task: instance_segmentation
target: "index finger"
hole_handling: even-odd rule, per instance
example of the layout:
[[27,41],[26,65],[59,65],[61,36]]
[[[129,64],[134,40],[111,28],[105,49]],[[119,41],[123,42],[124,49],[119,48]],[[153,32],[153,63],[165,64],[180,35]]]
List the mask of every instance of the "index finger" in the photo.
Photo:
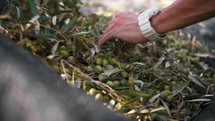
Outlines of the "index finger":
[[102,36],[97,43],[97,47],[100,48],[101,48],[101,47],[104,43],[112,38],[114,34],[114,29],[112,29],[110,30],[102,35]]

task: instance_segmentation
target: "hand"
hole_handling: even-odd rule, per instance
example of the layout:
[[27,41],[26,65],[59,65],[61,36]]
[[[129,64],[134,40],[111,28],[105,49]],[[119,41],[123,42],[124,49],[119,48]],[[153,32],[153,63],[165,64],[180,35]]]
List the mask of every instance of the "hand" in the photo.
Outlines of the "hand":
[[148,41],[142,34],[140,28],[138,24],[138,16],[132,13],[130,13],[122,12],[117,14],[112,22],[107,28],[104,33],[100,39],[97,44],[98,48],[102,48],[100,47],[107,41],[114,37],[126,42],[129,47],[127,48],[129,48],[139,43],[144,43]]

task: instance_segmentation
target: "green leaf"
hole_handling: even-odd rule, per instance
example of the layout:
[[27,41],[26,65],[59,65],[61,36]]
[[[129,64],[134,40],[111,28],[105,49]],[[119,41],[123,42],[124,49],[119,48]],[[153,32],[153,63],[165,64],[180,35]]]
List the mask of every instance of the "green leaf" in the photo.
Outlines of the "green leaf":
[[152,113],[159,111],[164,110],[166,109],[164,107],[160,107],[158,108],[153,109],[149,112]]
[[185,89],[189,83],[190,83],[190,81],[186,81],[188,82],[182,83],[179,87],[178,85],[176,89],[172,91],[172,95],[174,96],[181,92],[183,89],[184,91],[184,87]]
[[143,55],[139,55],[141,56],[135,56],[127,63],[129,64],[139,61],[145,56]]
[[166,103],[161,99],[161,101],[169,116],[172,117],[170,110]]
[[150,99],[149,100],[150,103],[153,103],[160,95],[160,93],[154,96]]
[[159,62],[155,63],[155,66],[154,64],[153,68],[155,71],[159,66],[165,59],[165,57],[161,57],[158,61]]
[[127,86],[117,86],[119,87],[114,87],[115,90],[125,90],[130,88]]
[[58,47],[61,41],[57,41],[52,48],[51,53],[53,55],[55,55]]
[[186,102],[207,102],[211,101],[211,99],[205,98],[200,98],[202,99],[197,99],[189,100]]
[[147,94],[140,91],[130,90],[123,90],[121,91],[116,91],[117,94],[121,95],[132,96],[145,97],[150,97],[150,94]]
[[104,71],[104,74],[108,76],[108,77],[113,74],[116,73],[120,72],[122,70],[118,68],[114,68],[114,69]]
[[190,79],[196,84],[204,88],[206,88],[201,82],[196,79],[193,75],[189,74],[188,77]]
[[77,22],[77,19],[76,18],[72,18],[74,19],[70,20],[68,24],[65,24],[63,25],[61,30],[64,32],[68,30],[73,24]]
[[28,0],[28,3],[30,7],[31,11],[33,15],[37,15],[37,10],[36,6],[34,2],[34,0]]

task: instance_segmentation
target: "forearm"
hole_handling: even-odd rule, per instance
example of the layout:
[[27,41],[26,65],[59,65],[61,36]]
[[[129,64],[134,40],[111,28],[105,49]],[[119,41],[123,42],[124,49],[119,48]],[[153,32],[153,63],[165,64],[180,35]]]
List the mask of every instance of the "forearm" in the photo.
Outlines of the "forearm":
[[214,16],[215,16],[215,0],[178,0],[168,7],[163,9],[159,14],[155,16],[151,19],[151,23],[154,29],[159,33],[166,33],[166,32],[182,28],[201,21],[208,19]]

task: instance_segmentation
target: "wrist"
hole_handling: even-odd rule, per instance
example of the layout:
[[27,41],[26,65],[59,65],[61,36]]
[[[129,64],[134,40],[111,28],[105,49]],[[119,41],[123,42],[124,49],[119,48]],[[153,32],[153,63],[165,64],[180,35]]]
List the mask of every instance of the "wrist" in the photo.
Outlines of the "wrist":
[[158,14],[154,16],[150,19],[151,25],[153,27],[157,33],[162,34],[167,32],[164,32],[160,26],[161,25],[159,19],[160,12],[159,14],[158,12]]
[[160,12],[154,16],[150,19],[151,25],[155,30],[157,33],[162,34],[168,33],[170,30],[168,30],[168,25],[167,25],[164,23],[166,22],[161,19],[165,17],[162,16],[166,16],[162,13],[164,12],[162,11]]

